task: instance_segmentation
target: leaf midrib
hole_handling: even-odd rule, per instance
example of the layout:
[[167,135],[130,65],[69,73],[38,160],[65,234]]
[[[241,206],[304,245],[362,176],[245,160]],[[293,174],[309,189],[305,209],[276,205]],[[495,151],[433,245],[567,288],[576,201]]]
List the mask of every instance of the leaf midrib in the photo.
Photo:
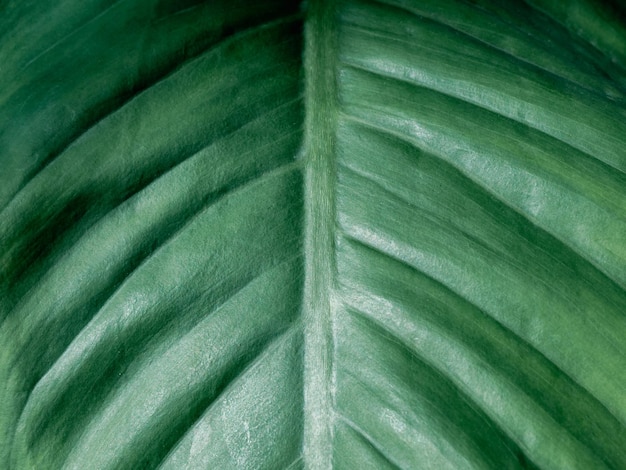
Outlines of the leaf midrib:
[[320,470],[332,468],[334,381],[334,350],[333,299],[335,272],[335,193],[334,188],[337,109],[337,86],[335,73],[337,69],[337,36],[334,0],[310,2],[305,25],[304,60],[305,82],[305,133],[304,137],[305,179],[305,276],[303,306],[304,342],[304,416],[303,459],[307,468]]

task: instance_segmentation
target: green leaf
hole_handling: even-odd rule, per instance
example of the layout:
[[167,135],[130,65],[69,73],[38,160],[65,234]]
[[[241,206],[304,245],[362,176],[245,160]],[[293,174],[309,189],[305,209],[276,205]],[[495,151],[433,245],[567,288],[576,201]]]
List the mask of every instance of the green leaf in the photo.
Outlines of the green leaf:
[[311,0],[301,5],[287,1],[117,0],[7,1],[0,6],[0,469],[224,468],[241,469],[469,468],[626,469],[626,30],[626,8],[617,1]]

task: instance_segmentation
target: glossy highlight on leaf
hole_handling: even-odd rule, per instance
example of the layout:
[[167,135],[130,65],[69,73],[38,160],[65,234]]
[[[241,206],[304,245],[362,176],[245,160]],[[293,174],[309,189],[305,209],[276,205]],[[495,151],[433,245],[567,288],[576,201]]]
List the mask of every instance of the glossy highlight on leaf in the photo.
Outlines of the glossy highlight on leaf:
[[0,469],[464,469],[626,469],[626,8],[619,1],[380,0],[238,1],[168,0],[8,1],[0,5]]

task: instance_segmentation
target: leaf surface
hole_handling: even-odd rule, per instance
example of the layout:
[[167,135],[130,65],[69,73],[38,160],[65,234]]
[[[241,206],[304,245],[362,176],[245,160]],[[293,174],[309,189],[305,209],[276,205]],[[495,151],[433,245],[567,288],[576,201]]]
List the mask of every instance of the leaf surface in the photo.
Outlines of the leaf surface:
[[108,468],[311,468],[478,468],[626,469],[626,48],[626,14],[622,5],[589,1],[549,2],[363,0],[294,2],[226,2],[127,0],[90,2],[4,2],[0,14],[0,164],[0,467],[12,469]]

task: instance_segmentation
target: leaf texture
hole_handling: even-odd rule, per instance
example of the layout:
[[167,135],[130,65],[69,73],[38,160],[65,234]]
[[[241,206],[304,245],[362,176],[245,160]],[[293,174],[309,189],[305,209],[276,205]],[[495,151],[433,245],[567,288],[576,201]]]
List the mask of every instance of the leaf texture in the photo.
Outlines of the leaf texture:
[[0,165],[0,467],[11,469],[225,468],[242,469],[467,468],[626,469],[626,41],[626,10],[618,3],[583,1],[348,0],[229,2],[131,0],[0,3]]

